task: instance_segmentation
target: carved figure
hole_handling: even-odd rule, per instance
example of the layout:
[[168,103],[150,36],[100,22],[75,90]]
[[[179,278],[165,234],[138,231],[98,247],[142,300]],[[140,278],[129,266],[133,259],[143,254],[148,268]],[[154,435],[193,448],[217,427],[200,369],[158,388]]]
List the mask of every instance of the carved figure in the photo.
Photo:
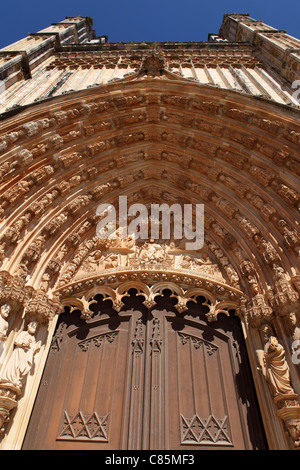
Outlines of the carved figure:
[[289,316],[291,322],[294,328],[292,338],[292,346],[291,350],[292,354],[292,360],[294,364],[300,364],[300,327],[298,326],[297,317],[295,313],[291,313]]
[[8,325],[8,321],[5,319],[7,318],[9,314],[11,309],[10,305],[6,304],[5,304],[1,306],[0,313],[0,341],[6,341],[7,337]]
[[165,257],[163,248],[161,245],[153,243],[153,240],[150,240],[150,243],[147,242],[142,246],[138,256],[141,263],[158,263],[163,261]]
[[285,351],[283,347],[275,336],[273,336],[270,326],[265,326],[263,331],[265,344],[263,351],[259,350],[257,353],[262,372],[265,377],[271,392],[274,397],[280,394],[288,394],[295,393],[290,383],[290,379],[289,368],[285,358]]
[[14,343],[15,347],[11,356],[2,374],[0,381],[1,384],[11,385],[17,389],[21,390],[25,380],[33,365],[35,355],[40,349],[41,345],[41,341],[36,342],[35,337],[38,323],[34,320],[29,322],[27,329],[21,332],[17,337]]

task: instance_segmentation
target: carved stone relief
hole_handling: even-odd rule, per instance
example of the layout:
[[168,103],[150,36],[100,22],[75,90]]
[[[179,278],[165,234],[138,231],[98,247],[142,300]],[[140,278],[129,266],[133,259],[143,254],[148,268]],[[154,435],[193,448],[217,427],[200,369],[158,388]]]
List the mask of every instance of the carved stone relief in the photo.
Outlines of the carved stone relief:
[[4,342],[5,341],[7,340],[7,336],[9,325],[7,319],[11,310],[11,309],[10,305],[6,304],[5,304],[1,306],[0,311],[0,316],[1,314],[0,321],[0,341]]

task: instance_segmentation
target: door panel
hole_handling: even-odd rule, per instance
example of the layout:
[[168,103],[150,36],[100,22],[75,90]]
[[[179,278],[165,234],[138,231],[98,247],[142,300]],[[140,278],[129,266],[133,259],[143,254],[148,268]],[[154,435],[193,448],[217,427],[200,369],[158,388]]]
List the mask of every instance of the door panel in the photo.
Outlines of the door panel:
[[[173,431],[170,437],[170,448],[209,448],[213,446],[220,448],[233,447],[243,449],[247,445],[244,441],[238,406],[238,401],[235,390],[230,354],[226,337],[215,337],[213,341],[203,340],[203,332],[197,326],[189,325],[183,331],[175,332],[169,328],[168,334],[169,344],[169,351],[176,351],[176,359],[177,365],[172,371],[169,367],[168,379],[173,395],[173,400],[178,403],[178,409],[175,413],[173,404],[169,407],[170,427]],[[173,361],[172,355],[169,355],[169,361]]]
[[88,325],[75,314],[62,314],[54,338],[23,445],[23,449],[149,449],[153,450],[218,449],[240,449],[265,448],[264,439],[249,370],[242,358],[240,345],[233,326],[239,320],[230,318],[208,324],[199,309],[191,310],[184,316],[179,316],[170,305],[164,309],[162,305],[148,312],[140,302],[127,299],[127,309],[117,314],[109,308],[96,311],[93,320]]
[[94,325],[84,338],[86,327],[65,328],[63,338],[58,349],[56,337],[51,348],[31,420],[37,424],[37,432],[29,434],[25,441],[25,447],[40,449],[69,449],[120,448],[121,434],[123,419],[125,388],[128,364],[127,354],[129,337],[134,316],[134,312],[130,315],[123,317],[116,328],[112,331],[113,323],[108,324],[107,320]]

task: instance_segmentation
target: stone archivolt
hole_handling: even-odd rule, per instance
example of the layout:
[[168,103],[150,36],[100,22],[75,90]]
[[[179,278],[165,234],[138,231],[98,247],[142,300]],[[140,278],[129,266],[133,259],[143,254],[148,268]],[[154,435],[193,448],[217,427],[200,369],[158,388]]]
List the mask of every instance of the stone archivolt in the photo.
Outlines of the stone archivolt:
[[[279,332],[278,319],[299,311],[299,274],[297,270],[300,246],[298,214],[299,203],[298,182],[295,176],[300,174],[299,153],[300,132],[299,110],[284,107],[239,93],[200,85],[166,74],[159,80],[164,64],[151,58],[136,75],[124,79],[121,92],[117,83],[70,94],[32,107],[4,122],[0,139],[0,209],[2,232],[0,241],[1,283],[0,304],[10,304],[15,312],[20,311],[24,321],[34,316],[45,331],[65,305],[79,310],[87,321],[91,316],[90,304],[98,293],[110,301],[117,312],[123,307],[122,299],[132,288],[145,298],[144,304],[151,309],[155,304],[155,298],[168,289],[177,299],[176,309],[181,313],[187,310],[187,303],[204,296],[208,321],[216,320],[218,314],[235,309],[250,337],[248,347],[252,356],[261,338],[259,330],[266,323],[273,323]],[[157,242],[155,257],[148,244],[141,256],[143,244],[126,240],[122,246],[100,243],[96,236],[96,209],[101,202],[117,203],[119,195],[128,195],[128,203],[203,203],[205,207],[205,245],[199,253],[187,253],[179,246]],[[278,413],[284,421],[296,420],[295,426],[288,425],[294,444],[298,445],[299,406],[283,405],[277,396],[275,402],[291,411]],[[12,397],[5,408],[5,390],[3,394],[3,424],[8,418]],[[297,399],[299,391],[292,391]],[[270,405],[266,397],[264,404]]]

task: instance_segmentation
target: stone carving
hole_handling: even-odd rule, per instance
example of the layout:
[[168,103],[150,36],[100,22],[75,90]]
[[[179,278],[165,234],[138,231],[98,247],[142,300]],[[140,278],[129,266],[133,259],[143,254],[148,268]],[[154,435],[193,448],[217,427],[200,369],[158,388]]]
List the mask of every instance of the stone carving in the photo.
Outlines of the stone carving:
[[263,326],[264,341],[265,343],[264,350],[257,350],[257,355],[260,367],[270,389],[273,398],[279,395],[293,394],[295,393],[290,382],[290,376],[289,367],[285,358],[285,351],[282,345],[278,341],[278,340],[273,334],[271,328],[267,325]]
[[154,264],[161,263],[165,258],[165,256],[164,247],[157,243],[154,243],[154,241],[150,241],[150,243],[146,242],[139,250],[138,256],[137,257],[140,263],[145,265],[150,264]]
[[271,265],[278,261],[280,258],[272,243],[266,240],[259,235],[257,234],[254,238],[254,240],[261,252],[264,259],[267,264]]
[[4,342],[7,338],[8,327],[9,325],[7,319],[11,309],[10,305],[6,304],[5,304],[1,306],[0,313],[0,341]]
[[44,247],[46,240],[46,236],[44,235],[40,235],[42,236],[37,236],[35,239],[29,246],[26,250],[23,257],[22,261],[23,261],[27,260],[29,264],[37,261],[39,258]]
[[[269,304],[267,299],[265,295],[260,293],[258,293],[252,297],[251,300],[246,308],[246,316],[249,322],[252,327],[260,327],[264,322],[268,322],[272,320],[274,313],[272,308]],[[253,282],[253,286],[249,287],[256,289],[256,278],[254,278],[250,281]]]
[[120,263],[120,254],[110,253],[103,255],[101,250],[97,250],[88,255],[82,264],[81,269],[83,272],[90,273],[94,273],[102,269],[109,269],[116,268]]
[[57,190],[54,190],[46,194],[40,199],[35,201],[30,205],[29,210],[34,213],[35,216],[38,217],[42,215],[45,211],[47,207],[51,205],[56,198],[57,198],[59,194]]
[[165,66],[164,60],[159,53],[153,51],[153,53],[146,57],[145,58],[141,66],[140,70],[140,74],[145,74],[152,77],[159,76],[163,73]]
[[[90,240],[80,245],[80,246],[74,257],[65,267],[58,282],[58,286],[63,286],[74,280],[82,279],[90,275],[94,276],[101,273],[105,274],[106,270],[113,270],[117,271],[135,268],[141,270],[166,269],[187,270],[209,278],[214,279],[225,284],[227,282],[220,270],[218,263],[214,262],[209,255],[205,252],[197,254],[189,254],[184,251],[184,243],[174,243],[174,241],[166,243],[156,243],[153,239],[141,244],[130,236],[127,240],[108,240],[100,244],[98,239]],[[232,286],[239,288],[239,279],[236,272],[226,257],[222,256],[219,262],[222,264]]]
[[12,244],[17,242],[19,238],[22,231],[26,228],[30,221],[32,216],[30,213],[26,213],[25,215],[20,217],[17,221],[15,221],[13,225],[7,229],[4,235],[4,240]]
[[210,257],[205,253],[201,256],[192,256],[188,254],[183,255],[179,256],[179,263],[178,268],[190,270],[195,271],[199,273],[203,273],[203,275],[208,274],[213,277],[215,277],[224,282],[225,280],[222,275],[219,269],[217,264],[213,263]]
[[13,352],[3,368],[0,379],[0,434],[5,433],[6,424],[9,420],[11,411],[18,406],[18,398],[22,392],[28,375],[32,369],[34,362],[34,357],[41,347],[41,341],[36,341],[35,337],[38,324],[36,320],[33,317],[29,322],[26,329],[19,333],[15,339]]
[[279,315],[282,315],[296,311],[300,304],[298,292],[294,289],[293,284],[289,275],[285,273],[282,267],[274,265],[273,268],[274,289],[269,288],[268,292],[268,296],[271,304],[273,308],[277,310]]
[[300,363],[300,328],[298,325],[297,315],[294,313],[289,314],[290,321],[293,327],[292,342],[291,348],[292,358],[293,363],[299,365]]
[[45,227],[46,232],[50,235],[52,235],[56,233],[60,228],[67,220],[68,217],[66,213],[62,212],[62,213],[53,218]]
[[16,185],[9,189],[4,193],[2,197],[8,203],[13,204],[17,202],[29,192],[33,184],[27,181],[23,180],[19,182]]
[[35,354],[41,349],[41,341],[36,342],[35,336],[38,324],[36,320],[31,320],[28,325],[26,330],[25,330],[18,335],[14,343],[15,347],[12,354],[1,375],[0,382],[0,388],[3,383],[7,386],[11,385],[15,388],[21,391],[27,376],[33,366]]
[[61,303],[58,295],[54,295],[50,299],[47,294],[41,290],[33,291],[31,297],[26,305],[25,312],[27,318],[34,317],[41,324],[47,324],[51,320],[57,315],[63,311],[63,307]]
[[285,242],[288,247],[296,247],[299,251],[300,247],[300,241],[299,230],[294,229],[294,230],[289,228],[287,223],[284,219],[280,219],[277,225],[279,227],[278,228],[282,234]]
[[259,229],[248,219],[246,217],[239,214],[235,216],[241,228],[245,233],[248,238],[251,239],[256,235],[259,233]]
[[[205,314],[209,321],[216,321],[219,313],[223,313],[229,317],[229,311],[237,308],[238,304],[237,300],[230,300],[235,296],[229,296],[221,297],[227,293],[225,289],[216,289],[216,294],[212,293],[213,283],[197,281],[198,287],[192,287],[186,290],[176,284],[188,281],[187,275],[180,279],[175,275],[171,277],[172,281],[168,279],[166,275],[162,272],[162,281],[156,283],[157,273],[152,273],[151,281],[151,287],[141,280],[147,280],[145,273],[139,274],[134,272],[129,276],[121,275],[119,279],[120,285],[115,288],[110,287],[104,283],[104,278],[101,277],[98,281],[93,280],[89,283],[89,287],[94,286],[92,294],[83,294],[81,298],[77,297],[75,293],[71,297],[71,292],[67,286],[66,291],[68,297],[64,304],[70,306],[72,310],[76,309],[82,311],[82,318],[89,319],[94,312],[89,311],[88,306],[95,301],[91,300],[97,293],[102,294],[104,298],[112,301],[112,308],[118,312],[123,306],[122,298],[128,296],[129,289],[134,289],[138,291],[138,295],[144,296],[145,300],[143,303],[148,308],[153,308],[156,304],[155,300],[156,296],[163,296],[166,289],[172,291],[172,297],[178,298],[175,307],[180,314],[188,310],[187,302],[197,302],[197,298],[201,296],[205,298],[203,305],[208,306],[208,313]],[[118,280],[116,276],[110,275],[107,280],[107,284],[113,284]],[[82,281],[78,282],[82,288]],[[205,288],[207,284],[207,291]]]
[[17,313],[26,305],[31,296],[32,290],[31,286],[26,286],[23,279],[20,277],[11,275],[5,271],[0,271],[0,300],[2,305],[9,304],[12,310]]

